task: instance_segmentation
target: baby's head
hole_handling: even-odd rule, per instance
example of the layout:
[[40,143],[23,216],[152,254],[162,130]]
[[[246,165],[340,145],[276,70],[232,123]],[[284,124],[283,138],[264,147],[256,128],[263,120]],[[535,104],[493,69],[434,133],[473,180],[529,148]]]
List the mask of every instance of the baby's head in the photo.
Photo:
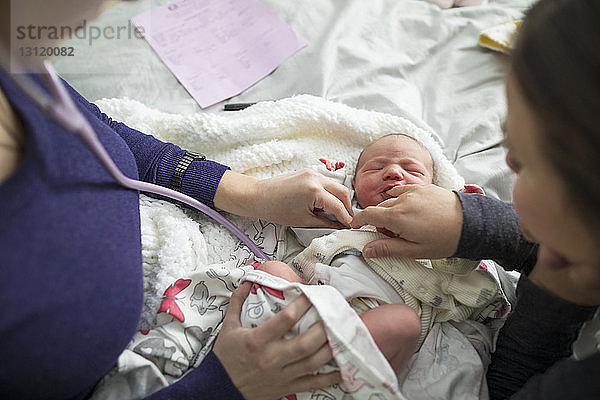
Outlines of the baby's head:
[[429,184],[433,182],[433,160],[428,150],[419,142],[408,136],[400,134],[392,134],[383,137],[365,147],[359,157],[354,178],[352,182],[354,187],[358,204],[363,208],[376,205],[391,197],[386,192],[395,186],[409,184]]

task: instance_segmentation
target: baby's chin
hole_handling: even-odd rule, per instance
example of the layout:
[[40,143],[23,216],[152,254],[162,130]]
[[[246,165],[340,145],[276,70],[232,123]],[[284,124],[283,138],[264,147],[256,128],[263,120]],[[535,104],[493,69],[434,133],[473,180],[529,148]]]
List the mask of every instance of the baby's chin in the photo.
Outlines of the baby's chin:
[[530,231],[523,225],[522,221],[520,221],[518,226],[521,233],[525,238],[526,239],[531,242],[537,243],[537,241],[536,239]]

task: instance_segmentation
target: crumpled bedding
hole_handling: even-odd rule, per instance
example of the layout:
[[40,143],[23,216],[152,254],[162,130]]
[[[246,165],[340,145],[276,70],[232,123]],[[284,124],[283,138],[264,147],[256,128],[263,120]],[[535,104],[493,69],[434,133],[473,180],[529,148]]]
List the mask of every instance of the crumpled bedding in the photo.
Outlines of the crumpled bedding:
[[[514,177],[504,162],[503,136],[501,128],[505,115],[504,75],[507,56],[480,47],[476,41],[482,31],[506,22],[521,19],[523,11],[535,0],[490,0],[479,6],[444,9],[423,0],[333,0],[303,1],[261,0],[306,40],[309,45],[283,63],[271,74],[243,93],[229,100],[202,110],[165,66],[145,41],[130,34],[118,38],[100,37],[89,44],[90,38],[74,38],[65,42],[64,46],[73,46],[75,57],[55,58],[56,70],[91,102],[104,98],[130,97],[159,110],[181,114],[199,112],[221,114],[223,103],[250,102],[281,99],[300,94],[309,94],[362,109],[374,110],[408,118],[417,125],[431,127],[442,143],[445,154],[468,182],[480,185],[488,195],[509,201]],[[98,27],[127,27],[129,18],[171,0],[142,0],[135,2],[122,2],[112,7],[92,23]]]
[[[139,332],[118,360],[118,364],[97,387],[94,399],[139,398],[179,379],[188,371],[200,363],[217,334],[232,290],[240,281],[251,276],[253,255],[220,226],[194,211],[182,209],[164,201],[141,195],[140,201],[145,285],[145,307]],[[438,168],[437,183],[447,188],[459,188],[465,183],[450,163],[443,156],[434,135],[403,118],[387,114],[353,108],[312,96],[303,95],[274,102],[259,103],[241,112],[220,115],[201,113],[184,116],[159,112],[129,99],[114,99],[98,101],[100,108],[113,118],[158,137],[204,153],[210,158],[230,165],[235,170],[262,177],[288,172],[307,166],[320,157],[347,160],[348,168],[353,168],[361,149],[372,140],[391,132],[403,132],[416,137],[429,148]],[[371,392],[381,398],[439,398],[482,399],[487,397],[485,371],[497,327],[469,321],[460,323],[448,322],[436,324],[398,381],[394,383],[376,376],[390,376],[368,362],[348,376],[345,384],[313,392],[297,394],[297,398],[310,398],[315,395],[333,399],[351,396],[349,388],[358,379],[375,379],[373,387],[399,388],[386,393]],[[287,228],[274,224],[231,216],[232,220],[246,232],[271,256],[281,255],[281,244],[286,243],[286,252],[290,251]],[[328,307],[347,306],[342,298],[334,305],[327,296]],[[331,290],[314,286],[310,290]]]

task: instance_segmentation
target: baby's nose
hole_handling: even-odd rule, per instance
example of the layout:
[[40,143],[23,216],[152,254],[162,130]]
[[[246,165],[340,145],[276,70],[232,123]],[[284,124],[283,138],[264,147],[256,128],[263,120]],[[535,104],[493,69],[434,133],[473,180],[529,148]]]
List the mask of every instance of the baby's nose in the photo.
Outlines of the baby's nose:
[[403,178],[403,169],[398,166],[394,165],[392,165],[387,167],[385,171],[384,178],[386,180],[402,180]]

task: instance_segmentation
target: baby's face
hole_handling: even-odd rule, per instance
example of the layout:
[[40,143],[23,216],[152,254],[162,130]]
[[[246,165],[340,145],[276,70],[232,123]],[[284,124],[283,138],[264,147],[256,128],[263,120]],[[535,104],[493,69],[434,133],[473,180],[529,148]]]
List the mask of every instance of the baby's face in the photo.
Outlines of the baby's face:
[[365,148],[358,162],[356,173],[353,183],[358,203],[361,207],[374,206],[392,197],[385,192],[398,185],[415,184],[423,185],[432,183],[433,177],[433,161],[429,152],[418,142],[408,137],[401,135],[390,135],[382,138]]

